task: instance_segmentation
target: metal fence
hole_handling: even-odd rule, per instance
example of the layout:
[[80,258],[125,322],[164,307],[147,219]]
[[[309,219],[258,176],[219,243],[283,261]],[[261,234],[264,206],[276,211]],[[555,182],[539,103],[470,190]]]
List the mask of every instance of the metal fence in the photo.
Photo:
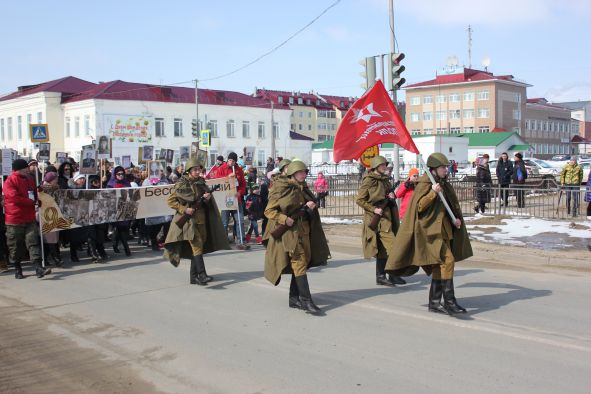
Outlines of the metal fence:
[[[486,190],[490,191],[491,199],[486,205],[486,214],[522,217],[534,217],[550,219],[558,219],[581,220],[586,219],[588,203],[584,201],[585,185],[576,190],[567,190],[560,188],[552,178],[536,177],[530,177],[525,185],[513,185],[508,188],[502,188],[498,185],[494,185]],[[320,209],[322,216],[339,217],[346,217],[361,216],[364,212],[354,201],[361,182],[360,177],[356,174],[326,176],[329,186],[329,194],[326,198],[326,208]],[[476,204],[476,184],[475,179],[468,177],[461,180],[449,179],[458,197],[464,216],[472,216],[476,214],[474,208]],[[517,206],[517,193],[523,193],[524,204],[522,208]],[[307,180],[312,190],[316,177],[311,176]],[[508,205],[500,204],[506,192],[508,196]],[[567,209],[567,197],[570,197],[570,213]],[[574,212],[575,202],[578,208]]]

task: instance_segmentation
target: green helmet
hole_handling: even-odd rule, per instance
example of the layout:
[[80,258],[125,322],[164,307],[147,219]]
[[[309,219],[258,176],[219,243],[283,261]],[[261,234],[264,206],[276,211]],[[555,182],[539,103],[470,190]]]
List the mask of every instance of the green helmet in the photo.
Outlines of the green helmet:
[[292,161],[288,159],[285,159],[281,160],[278,166],[279,171],[281,172],[285,166],[288,166],[291,162]]
[[185,166],[185,173],[188,173],[191,169],[191,168],[200,166],[201,164],[195,157],[191,157],[186,163]]
[[427,167],[432,168],[436,168],[442,166],[447,166],[449,165],[449,161],[445,155],[437,152],[430,155],[427,160]]
[[388,162],[386,158],[382,156],[377,156],[373,157],[370,163],[370,169],[374,169],[378,167],[379,165],[384,164],[388,165]]
[[307,170],[307,168],[304,162],[297,160],[295,160],[289,164],[287,168],[287,174],[288,176],[292,176],[294,174],[299,171],[303,171]]

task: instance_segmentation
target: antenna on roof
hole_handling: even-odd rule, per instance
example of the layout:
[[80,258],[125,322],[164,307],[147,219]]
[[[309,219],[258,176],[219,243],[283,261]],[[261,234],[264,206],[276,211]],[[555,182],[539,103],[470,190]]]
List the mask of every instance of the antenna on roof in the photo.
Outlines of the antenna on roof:
[[473,29],[472,31],[471,25],[469,25],[467,30],[468,32],[468,68],[472,68],[472,62],[471,64],[472,58],[472,35]]
[[489,56],[485,56],[482,61],[482,65],[484,66],[486,72],[487,70],[488,72],[488,67],[490,66],[491,62],[491,60]]

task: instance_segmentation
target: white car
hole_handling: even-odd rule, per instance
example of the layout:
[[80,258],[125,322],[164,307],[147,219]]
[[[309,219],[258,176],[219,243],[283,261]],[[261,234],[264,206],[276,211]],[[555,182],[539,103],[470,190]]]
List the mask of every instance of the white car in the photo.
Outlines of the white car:
[[554,177],[560,175],[561,167],[551,165],[549,162],[540,159],[530,158],[525,158],[524,163],[528,166],[533,167],[537,167],[539,175],[551,175]]

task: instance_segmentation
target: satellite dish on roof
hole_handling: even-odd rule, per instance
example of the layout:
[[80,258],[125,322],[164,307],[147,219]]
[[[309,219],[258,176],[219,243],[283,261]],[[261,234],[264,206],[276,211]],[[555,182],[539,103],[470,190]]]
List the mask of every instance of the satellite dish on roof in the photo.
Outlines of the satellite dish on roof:
[[482,61],[482,65],[484,66],[485,70],[490,66],[491,62],[491,60],[489,56],[485,56]]

